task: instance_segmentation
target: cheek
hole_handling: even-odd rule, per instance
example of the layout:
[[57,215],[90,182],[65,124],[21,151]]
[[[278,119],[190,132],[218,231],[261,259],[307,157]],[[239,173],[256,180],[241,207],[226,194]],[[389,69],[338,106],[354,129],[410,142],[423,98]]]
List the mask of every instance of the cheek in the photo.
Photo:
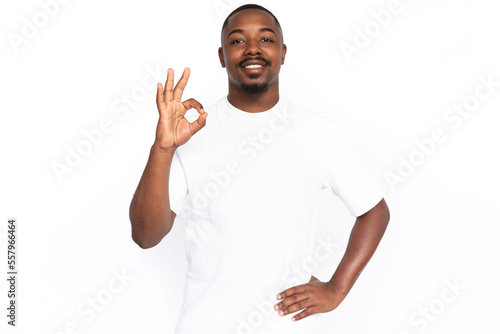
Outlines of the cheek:
[[283,58],[282,55],[282,51],[279,49],[273,49],[272,52],[269,53],[273,60],[274,59],[276,62],[281,63],[282,63]]
[[227,52],[227,50],[223,55],[224,60],[226,63],[227,66],[234,58],[234,56],[231,52]]

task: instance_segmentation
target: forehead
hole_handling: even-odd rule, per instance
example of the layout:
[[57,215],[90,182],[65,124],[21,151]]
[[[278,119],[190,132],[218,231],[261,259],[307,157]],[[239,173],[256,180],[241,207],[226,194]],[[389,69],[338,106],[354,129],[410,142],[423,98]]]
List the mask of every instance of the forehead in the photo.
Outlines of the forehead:
[[238,12],[229,18],[227,26],[224,31],[228,33],[236,29],[241,29],[246,31],[254,29],[257,30],[263,28],[269,28],[275,31],[279,35],[281,35],[281,32],[274,19],[270,14],[264,11],[257,9],[246,9]]

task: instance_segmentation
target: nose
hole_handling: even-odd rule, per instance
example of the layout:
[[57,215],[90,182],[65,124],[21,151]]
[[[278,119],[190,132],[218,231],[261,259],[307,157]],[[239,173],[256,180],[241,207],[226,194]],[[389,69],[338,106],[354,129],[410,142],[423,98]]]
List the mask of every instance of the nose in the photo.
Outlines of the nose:
[[260,44],[259,46],[259,41],[254,39],[250,39],[246,42],[245,55],[260,55],[261,53]]

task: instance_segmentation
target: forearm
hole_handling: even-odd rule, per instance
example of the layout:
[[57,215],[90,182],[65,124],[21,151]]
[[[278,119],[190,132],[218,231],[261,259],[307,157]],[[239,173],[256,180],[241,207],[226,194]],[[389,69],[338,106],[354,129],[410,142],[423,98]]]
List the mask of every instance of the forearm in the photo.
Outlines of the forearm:
[[384,199],[382,199],[376,206],[362,216],[358,217],[352,229],[348,244],[344,255],[337,269],[333,275],[330,281],[335,289],[345,297],[352,287],[360,274],[374,253],[387,227],[390,218],[389,211]]
[[148,161],[130,205],[129,215],[132,226],[132,238],[140,247],[145,248],[152,247],[159,243],[164,236],[169,232],[172,227],[175,214],[171,211],[170,206],[168,188],[169,190],[169,177],[171,165],[175,150],[164,150],[153,145],[151,149]]

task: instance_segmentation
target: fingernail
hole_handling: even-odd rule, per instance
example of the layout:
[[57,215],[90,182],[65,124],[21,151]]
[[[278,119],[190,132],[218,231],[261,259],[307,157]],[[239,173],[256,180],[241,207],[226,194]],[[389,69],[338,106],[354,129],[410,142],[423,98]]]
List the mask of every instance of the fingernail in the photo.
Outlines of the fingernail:
[[277,296],[277,299],[281,299],[281,295],[279,293]]

